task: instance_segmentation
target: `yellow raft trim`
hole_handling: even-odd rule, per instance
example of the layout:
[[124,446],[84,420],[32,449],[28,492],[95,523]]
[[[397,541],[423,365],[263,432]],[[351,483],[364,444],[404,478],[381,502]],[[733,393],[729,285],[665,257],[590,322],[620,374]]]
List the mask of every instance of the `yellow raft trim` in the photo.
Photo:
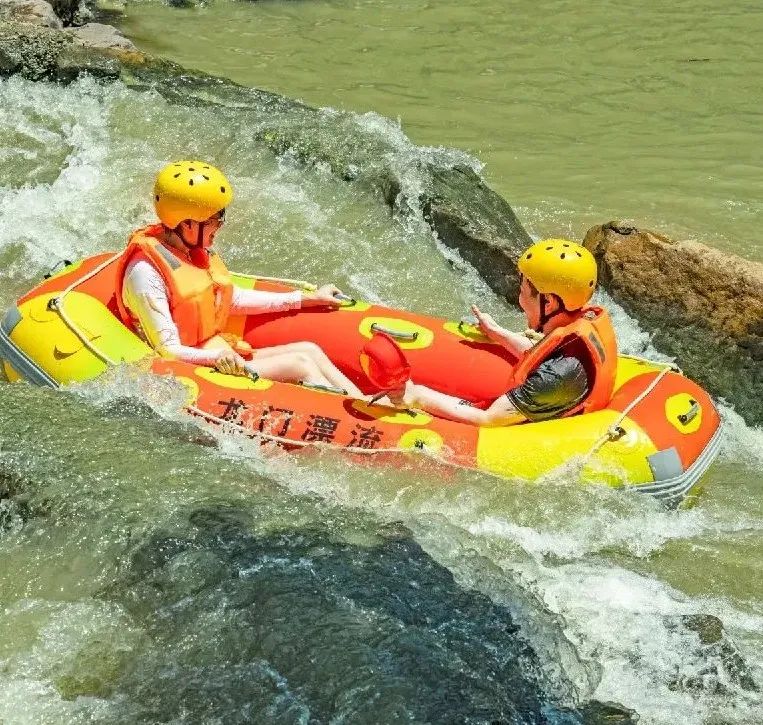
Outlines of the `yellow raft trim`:
[[261,378],[255,380],[249,377],[226,374],[209,367],[200,366],[195,368],[194,372],[198,377],[208,381],[220,387],[238,390],[266,390],[272,387],[274,383],[272,380]]
[[616,486],[629,482],[650,482],[654,479],[647,458],[658,450],[640,426],[627,418],[619,424],[626,431],[623,436],[604,445],[587,461],[586,456],[594,441],[601,437],[617,421],[622,413],[612,410],[604,410],[580,416],[506,427],[481,427],[477,447],[477,464],[479,468],[510,478],[536,480],[554,470],[574,462],[576,456],[583,466],[580,475],[586,481]]
[[[48,293],[28,300],[18,307],[21,318],[9,335],[11,341],[31,357],[42,370],[60,384],[89,380],[105,372],[108,365],[91,351],[85,344],[65,323],[57,312],[48,307],[50,300],[57,297],[59,293]],[[101,351],[116,362],[133,362],[155,353],[144,343],[118,321],[110,311],[98,300],[88,295],[76,292],[68,292],[64,302],[65,310],[77,323],[79,331]],[[87,320],[84,326],[80,320]]]
[[382,422],[416,426],[425,426],[432,422],[432,416],[423,412],[416,410],[402,410],[383,405],[373,404],[369,404],[360,400],[352,400],[351,407],[355,410],[360,413],[371,417]]

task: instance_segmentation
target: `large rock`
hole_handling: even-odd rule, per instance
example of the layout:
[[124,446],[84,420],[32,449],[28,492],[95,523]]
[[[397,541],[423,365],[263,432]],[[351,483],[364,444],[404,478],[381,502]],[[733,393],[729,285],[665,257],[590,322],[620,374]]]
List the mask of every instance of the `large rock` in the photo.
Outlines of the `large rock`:
[[583,243],[594,252],[600,263],[601,281],[611,295],[652,332],[655,346],[674,357],[688,375],[700,382],[716,395],[727,398],[750,423],[763,425],[763,264],[742,259],[695,242],[677,242],[657,233],[611,223],[591,228]]
[[516,263],[521,253],[532,241],[507,202],[487,186],[472,169],[460,166],[452,168],[436,168],[431,170],[431,186],[423,204],[425,217],[444,244],[457,250],[464,259],[471,263],[493,290],[514,302],[518,296],[518,275]]
[[6,18],[26,23],[57,29],[62,28],[63,24],[51,5],[43,0],[3,0],[0,4],[0,18]]
[[[342,540],[330,521],[313,527],[254,534],[251,515],[230,506],[209,506],[190,511],[186,523],[178,518],[167,532],[158,528],[136,540],[118,579],[103,589],[101,596],[122,606],[159,646],[145,650],[131,668],[110,666],[115,719],[121,722],[209,721],[240,722],[379,722],[381,712],[385,722],[576,723],[636,723],[637,715],[617,704],[596,702],[560,709],[545,688],[539,659],[507,608],[476,591],[460,587],[450,572],[431,558],[401,525],[380,525],[364,546]],[[69,696],[97,694],[104,684],[87,670],[87,679],[75,670],[67,681]]]
[[32,80],[54,77],[57,60],[62,51],[73,40],[67,34],[44,26],[14,21],[0,22],[0,75],[6,76],[18,73]]
[[88,23],[82,26],[72,28],[68,28],[66,32],[73,36],[76,43],[92,48],[111,49],[137,50],[135,45],[128,39],[121,34],[119,30],[109,25],[98,23]]

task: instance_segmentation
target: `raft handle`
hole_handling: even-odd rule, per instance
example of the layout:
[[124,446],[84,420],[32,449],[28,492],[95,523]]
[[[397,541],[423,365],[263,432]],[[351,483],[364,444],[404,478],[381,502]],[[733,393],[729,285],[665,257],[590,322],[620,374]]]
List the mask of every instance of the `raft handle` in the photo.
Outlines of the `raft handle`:
[[478,323],[476,317],[470,316],[466,316],[461,318],[458,324],[458,328],[459,332],[464,332],[463,328],[466,324],[473,327],[477,327]]
[[386,334],[393,338],[406,341],[416,341],[419,335],[418,331],[409,332],[405,332],[382,326],[375,322],[370,325],[371,332],[381,332]]
[[342,293],[338,293],[333,296],[338,300],[347,303],[343,307],[347,308],[357,305],[357,300],[353,298],[348,295]]
[[44,279],[50,279],[56,272],[60,268],[65,268],[72,265],[74,263],[67,259],[63,259],[58,262],[48,269],[48,270],[44,275]]
[[690,402],[691,406],[688,412],[677,416],[680,423],[686,425],[690,423],[697,415],[700,411],[701,408],[699,404],[696,400],[691,399]]
[[614,442],[619,440],[626,435],[626,430],[621,426],[614,426],[608,430],[608,437],[609,441]]
[[333,386],[314,383],[309,383],[302,381],[298,384],[306,388],[319,391],[330,392],[346,396],[348,393],[346,390]]

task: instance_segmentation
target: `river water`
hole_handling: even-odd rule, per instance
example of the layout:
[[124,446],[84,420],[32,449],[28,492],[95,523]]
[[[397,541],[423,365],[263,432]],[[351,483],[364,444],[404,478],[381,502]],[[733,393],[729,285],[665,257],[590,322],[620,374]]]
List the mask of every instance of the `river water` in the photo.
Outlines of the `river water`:
[[[763,631],[763,432],[749,428],[725,405],[726,443],[694,507],[668,512],[647,499],[578,485],[568,471],[534,485],[461,472],[446,475],[425,459],[394,469],[354,465],[332,454],[291,456],[202,430],[178,413],[183,391],[134,371],[119,371],[103,380],[60,393],[0,383],[0,486],[13,493],[0,508],[0,719],[4,722],[377,722],[395,719],[419,722],[565,722],[560,706],[593,698],[631,706],[645,723],[760,723],[761,697],[749,680],[761,682]],[[196,67],[322,104],[401,117],[403,128],[376,115],[358,115],[359,128],[391,139],[401,156],[422,153],[410,142],[460,147],[487,163],[486,176],[511,201],[532,233],[573,233],[612,215],[626,215],[758,258],[752,224],[762,196],[755,173],[753,54],[756,14],[648,9],[625,21],[616,5],[600,7],[600,17],[579,17],[572,4],[549,4],[542,29],[525,2],[499,12],[499,4],[221,3],[184,11],[150,4],[129,5],[124,27],[140,44]],[[448,259],[420,223],[392,215],[362,188],[264,151],[251,140],[252,113],[169,106],[161,97],[85,80],[65,89],[14,79],[0,82],[0,307],[5,308],[57,261],[120,247],[130,230],[149,220],[151,175],[170,157],[208,157],[229,173],[238,194],[219,244],[233,268],[319,280],[331,279],[360,297],[457,317],[475,299],[510,324],[520,318],[456,259]],[[685,615],[717,615],[747,666],[740,668],[680,623]],[[626,351],[655,353],[633,321],[617,313],[618,335]],[[441,150],[440,162],[463,161],[462,152]],[[573,108],[587,109],[572,131]],[[682,133],[691,118],[696,137]]]

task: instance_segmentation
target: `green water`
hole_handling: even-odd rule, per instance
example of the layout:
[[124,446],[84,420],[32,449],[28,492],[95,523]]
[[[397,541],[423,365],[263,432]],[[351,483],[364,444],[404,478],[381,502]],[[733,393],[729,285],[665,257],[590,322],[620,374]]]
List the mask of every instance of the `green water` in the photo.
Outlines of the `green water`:
[[582,5],[569,0],[502,2],[498,0],[412,0],[374,0],[247,3],[216,0],[198,9],[174,9],[159,3],[128,3],[121,28],[140,48],[172,58],[184,65],[305,100],[312,105],[376,112],[400,121],[404,132],[419,144],[456,147],[474,154],[485,166],[485,179],[513,204],[525,226],[538,235],[567,234],[580,238],[590,226],[618,217],[683,238],[691,238],[759,260],[763,259],[759,222],[763,206],[763,151],[760,144],[763,10],[758,3],[721,4],[707,0],[645,1],[634,4],[602,1]]
[[[598,698],[635,708],[646,723],[759,723],[762,697],[677,623],[683,615],[710,613],[720,618],[757,681],[763,683],[763,458],[763,437],[723,406],[728,436],[694,508],[667,512],[651,500],[579,485],[565,473],[534,486],[459,471],[447,476],[423,459],[397,469],[356,465],[332,454],[293,456],[200,430],[178,412],[182,391],[134,372],[121,372],[62,394],[0,383],[0,485],[15,493],[0,509],[0,720],[7,723],[236,721],[251,705],[250,720],[270,722],[381,721],[371,693],[402,720],[443,722],[472,711],[511,721],[506,692],[533,714],[533,685],[557,703]],[[665,11],[643,9],[627,25],[614,4],[596,21],[571,4],[544,5],[542,23],[533,8],[436,4],[218,3],[193,11],[131,4],[124,26],[136,39],[191,65],[327,105],[402,117],[403,131],[420,143],[462,147],[487,162],[486,176],[506,195],[532,232],[581,232],[590,224],[621,214],[757,257],[751,223],[761,196],[755,163],[753,86],[755,14]],[[159,96],[83,81],[66,88],[14,80],[0,81],[0,308],[4,309],[59,259],[119,248],[131,230],[151,219],[151,176],[167,159],[189,155],[207,157],[230,174],[237,196],[218,246],[234,269],[336,282],[357,296],[454,317],[475,299],[511,325],[519,316],[466,269],[443,256],[425,225],[392,214],[360,185],[338,181],[326,170],[276,158],[252,141],[262,118],[255,111],[172,107]],[[402,164],[420,153],[394,125],[366,117],[355,132],[383,135]],[[648,337],[615,309],[619,341],[627,352],[650,352]],[[505,666],[517,658],[509,621],[516,621],[535,655],[524,662],[531,684]],[[701,80],[722,62],[727,105],[705,102],[714,85]],[[725,50],[709,62],[679,62],[712,47]],[[665,82],[635,83],[642,64]],[[681,121],[694,115],[695,136],[689,144]],[[552,37],[566,49],[558,57],[547,54]],[[445,150],[441,163],[462,158]],[[709,151],[698,151],[703,132]]]

